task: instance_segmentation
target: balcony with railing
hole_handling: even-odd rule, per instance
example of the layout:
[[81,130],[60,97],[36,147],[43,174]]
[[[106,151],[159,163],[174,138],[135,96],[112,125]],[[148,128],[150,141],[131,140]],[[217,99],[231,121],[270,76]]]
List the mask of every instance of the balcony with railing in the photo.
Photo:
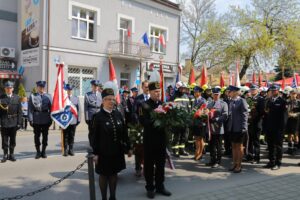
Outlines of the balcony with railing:
[[152,54],[149,47],[144,44],[140,43],[123,41],[119,40],[115,40],[113,41],[109,41],[108,44],[108,54],[109,52],[110,56],[115,57],[131,59],[136,60],[142,60],[151,58]]

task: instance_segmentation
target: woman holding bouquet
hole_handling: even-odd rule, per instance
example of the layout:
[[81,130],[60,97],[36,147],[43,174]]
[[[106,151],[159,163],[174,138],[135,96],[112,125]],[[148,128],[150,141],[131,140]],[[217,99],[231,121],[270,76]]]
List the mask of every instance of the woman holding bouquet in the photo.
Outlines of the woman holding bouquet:
[[229,106],[229,112],[228,129],[230,132],[230,136],[232,145],[233,161],[233,167],[229,170],[234,172],[235,173],[240,173],[242,169],[241,165],[243,157],[244,150],[243,146],[243,142],[246,136],[248,128],[248,105],[245,99],[244,99],[239,96],[240,94],[240,88],[238,87],[233,86],[229,86],[228,90],[230,91],[231,100]]
[[222,135],[224,134],[224,130],[223,123],[227,120],[228,114],[228,108],[227,103],[223,102],[225,101],[220,100],[220,96],[221,88],[215,86],[212,90],[212,94],[213,100],[209,103],[207,107],[209,110],[209,118],[208,123],[209,137],[210,155],[211,159],[208,165],[212,167],[213,168],[217,168],[221,164],[222,150]]
[[201,87],[197,86],[195,86],[194,89],[194,96],[195,98],[193,102],[193,110],[196,110],[196,112],[194,116],[194,122],[191,129],[192,129],[192,132],[195,138],[195,148],[196,146],[194,160],[196,160],[196,161],[201,159],[204,148],[205,143],[204,141],[206,130],[206,124],[203,118],[201,117],[204,115],[206,115],[203,107],[207,106],[205,105],[206,101],[201,95],[201,94],[203,90]]

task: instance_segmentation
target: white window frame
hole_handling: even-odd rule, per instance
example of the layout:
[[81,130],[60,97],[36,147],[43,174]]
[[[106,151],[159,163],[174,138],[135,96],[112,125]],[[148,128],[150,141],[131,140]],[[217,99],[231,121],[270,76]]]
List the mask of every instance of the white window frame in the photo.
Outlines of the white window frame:
[[135,33],[135,18],[133,18],[133,17],[118,13],[117,18],[117,29],[120,30],[124,30],[124,29],[120,27],[120,23],[121,19],[123,19],[131,21],[131,27],[132,25],[131,29],[132,27],[131,33]]
[[[79,96],[82,97],[86,94],[81,94],[82,92],[83,87],[81,86],[83,85],[82,82],[83,78],[87,78],[96,79],[97,68],[91,67],[83,67],[74,65],[70,65],[69,64],[68,69],[71,68],[75,68],[80,70],[80,73],[79,74],[73,73],[69,73],[68,71],[68,79],[71,75],[71,77],[78,77],[80,82],[79,90],[80,92]],[[86,69],[93,70],[93,74],[84,74],[83,75],[82,70]]]
[[[131,73],[127,72],[120,72],[120,87],[123,87],[123,85],[121,85],[121,81],[127,81],[128,83],[129,84],[125,86],[130,87],[131,81],[130,83],[131,79],[130,81],[131,77]],[[122,78],[121,74],[128,74],[128,79]]]
[[[166,43],[169,39],[169,31],[168,27],[166,27],[159,25],[150,23],[149,26],[149,32],[148,36],[149,35],[150,42],[150,46],[151,48],[152,38],[152,37],[156,37],[157,39],[157,36],[152,36],[151,33],[151,29],[154,28],[162,30],[166,32],[165,42],[166,40]],[[165,52],[157,51],[156,51],[153,49],[151,49],[150,48],[151,52],[159,54],[166,54],[166,49]],[[160,45],[161,45],[159,42],[159,48],[160,50]]]
[[[95,41],[96,39],[95,40],[97,33],[96,34],[97,26],[100,26],[100,16],[101,12],[100,8],[99,8],[85,4],[73,1],[69,1],[69,20],[75,19],[87,22],[87,34],[87,38],[83,38],[79,36],[81,35],[73,36],[71,33],[71,38],[84,40],[91,41]],[[78,7],[76,8],[82,9],[88,11],[94,12],[94,20],[91,20],[87,18],[86,19],[80,18],[80,16],[75,17],[72,15],[73,9],[73,7]],[[89,27],[88,25],[91,23],[95,24],[94,25],[94,39],[90,39],[88,38],[89,34]],[[78,29],[80,29],[80,27],[78,24]]]

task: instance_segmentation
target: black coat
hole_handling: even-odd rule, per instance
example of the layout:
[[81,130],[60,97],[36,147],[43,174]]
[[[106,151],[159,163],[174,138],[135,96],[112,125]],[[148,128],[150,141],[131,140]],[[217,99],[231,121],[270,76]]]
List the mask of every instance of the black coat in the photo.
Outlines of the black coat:
[[162,102],[158,101],[159,102],[154,102],[151,98],[144,103],[142,105],[141,110],[139,116],[140,123],[143,125],[144,129],[144,134],[143,138],[144,150],[146,153],[149,152],[165,152],[166,148],[167,139],[166,134],[164,129],[158,127],[154,127],[154,122],[152,118],[151,117],[151,112],[153,112],[158,106],[162,104]]
[[4,94],[0,96],[0,119],[1,127],[7,128],[18,127],[16,126],[21,126],[22,120],[22,107],[21,105],[19,96],[13,94],[12,97],[9,97],[5,94]]
[[275,101],[271,99],[268,102],[266,106],[266,110],[268,111],[267,118],[268,135],[269,134],[277,134],[275,133],[283,134],[283,131],[285,127],[287,120],[287,105],[285,100],[281,97],[277,97],[277,98]]
[[252,102],[252,105],[249,105],[250,107],[249,121],[251,125],[261,130],[262,128],[262,121],[264,114],[265,105],[265,101],[263,97],[259,95],[257,95],[257,96],[249,98],[250,102]]

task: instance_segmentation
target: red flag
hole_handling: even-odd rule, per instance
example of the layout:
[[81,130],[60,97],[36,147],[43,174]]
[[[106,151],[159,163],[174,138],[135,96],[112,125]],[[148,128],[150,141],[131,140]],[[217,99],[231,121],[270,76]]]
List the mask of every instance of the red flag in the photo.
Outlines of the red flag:
[[207,84],[208,80],[207,82],[207,72],[205,64],[202,68],[201,77],[200,81],[200,85],[201,87],[206,84]]
[[159,40],[161,45],[165,48],[166,48],[166,43],[165,38],[163,34],[160,34]]
[[[112,62],[111,58],[109,58],[109,81],[110,81],[114,82],[117,86],[118,89],[118,84],[115,71],[115,68]],[[119,105],[120,102],[120,97],[119,93],[117,94],[116,95],[116,100]]]
[[194,82],[195,84],[195,75],[193,67],[192,66],[190,70],[189,81],[189,85],[193,84]]
[[130,29],[127,29],[127,36],[128,38],[131,37],[131,33]]
[[258,82],[259,87],[263,86],[262,85],[262,76],[261,71],[259,71]]
[[256,84],[256,75],[254,71],[253,70],[252,79],[252,84]]
[[164,102],[165,102],[165,94],[164,87],[165,89],[164,84],[164,75],[163,70],[162,61],[160,61],[160,71],[159,69],[160,77],[160,81],[161,95],[161,101]]
[[285,86],[285,77],[283,77],[281,87],[282,90],[284,90]]
[[221,88],[225,86],[225,81],[223,76],[223,72],[221,72],[220,77],[220,86]]

